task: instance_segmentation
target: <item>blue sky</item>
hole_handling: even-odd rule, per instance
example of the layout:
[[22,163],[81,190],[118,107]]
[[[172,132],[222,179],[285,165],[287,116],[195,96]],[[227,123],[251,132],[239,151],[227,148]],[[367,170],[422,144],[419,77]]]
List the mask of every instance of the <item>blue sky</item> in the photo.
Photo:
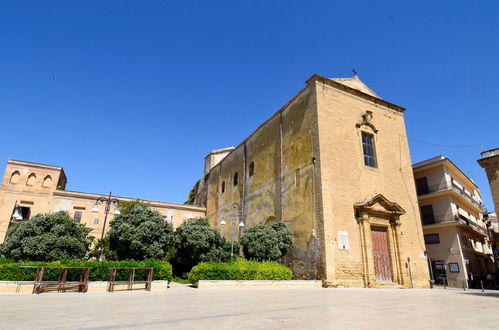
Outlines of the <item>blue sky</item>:
[[69,179],[67,189],[100,193],[112,192],[121,196],[177,202],[184,202],[191,186],[203,173],[203,158],[210,150],[236,145],[304,86],[305,80],[315,73],[330,77],[350,77],[352,68],[356,68],[361,79],[384,99],[407,108],[405,115],[413,162],[442,154],[448,156],[480,186],[487,208],[492,211],[493,205],[485,173],[476,162],[482,150],[499,147],[499,131],[496,124],[499,99],[499,20],[499,1],[219,1],[0,1],[0,107],[2,122],[0,133],[0,163],[10,158],[64,166]]

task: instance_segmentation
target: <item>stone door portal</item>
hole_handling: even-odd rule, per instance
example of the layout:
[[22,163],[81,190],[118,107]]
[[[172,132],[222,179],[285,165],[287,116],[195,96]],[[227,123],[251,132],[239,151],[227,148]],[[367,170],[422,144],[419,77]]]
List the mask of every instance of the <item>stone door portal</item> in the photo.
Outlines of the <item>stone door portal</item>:
[[373,252],[374,264],[376,279],[379,282],[392,282],[392,271],[390,254],[387,236],[387,227],[371,227]]

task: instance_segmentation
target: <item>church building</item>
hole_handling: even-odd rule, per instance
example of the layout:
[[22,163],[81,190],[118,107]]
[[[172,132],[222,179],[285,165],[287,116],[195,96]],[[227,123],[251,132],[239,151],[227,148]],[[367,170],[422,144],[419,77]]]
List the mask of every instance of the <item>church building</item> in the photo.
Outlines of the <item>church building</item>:
[[363,83],[356,74],[353,78],[328,78],[314,74],[294,97],[236,147],[212,151],[205,157],[205,173],[199,184],[195,204],[206,208],[206,214],[212,225],[219,228],[226,237],[239,237],[245,229],[259,223],[282,220],[293,232],[295,244],[284,260],[300,279],[323,279],[329,287],[429,287],[428,266],[404,119],[404,108],[382,99]]

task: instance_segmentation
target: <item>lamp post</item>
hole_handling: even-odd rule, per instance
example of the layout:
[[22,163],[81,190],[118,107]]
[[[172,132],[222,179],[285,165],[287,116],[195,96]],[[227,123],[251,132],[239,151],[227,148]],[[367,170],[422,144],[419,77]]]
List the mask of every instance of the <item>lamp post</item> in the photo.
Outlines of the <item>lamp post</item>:
[[[231,257],[232,259],[234,256],[234,240],[235,228],[236,220],[240,218],[241,214],[235,211],[233,215],[231,217]],[[225,225],[226,223],[225,219],[223,217],[219,224],[221,225]],[[245,225],[241,219],[238,226],[241,228],[245,226]]]
[[100,261],[100,258],[102,253],[103,245],[103,241],[107,219],[108,214],[110,210],[111,205],[114,205],[113,215],[120,215],[119,202],[116,198],[112,198],[111,191],[107,197],[99,197],[92,208],[91,211],[95,213],[99,212],[99,204],[101,203],[105,203],[105,215],[103,225],[100,242],[99,243],[97,261]]

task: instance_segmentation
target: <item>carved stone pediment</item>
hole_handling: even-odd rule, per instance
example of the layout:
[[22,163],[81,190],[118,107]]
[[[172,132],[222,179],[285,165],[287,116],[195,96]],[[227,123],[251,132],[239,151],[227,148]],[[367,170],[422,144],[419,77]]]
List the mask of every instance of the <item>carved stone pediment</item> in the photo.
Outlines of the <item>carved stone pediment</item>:
[[355,212],[357,217],[364,219],[374,216],[380,216],[394,221],[398,220],[400,216],[406,213],[404,209],[398,204],[390,201],[385,197],[381,194],[377,194],[365,200],[365,201],[354,204]]

